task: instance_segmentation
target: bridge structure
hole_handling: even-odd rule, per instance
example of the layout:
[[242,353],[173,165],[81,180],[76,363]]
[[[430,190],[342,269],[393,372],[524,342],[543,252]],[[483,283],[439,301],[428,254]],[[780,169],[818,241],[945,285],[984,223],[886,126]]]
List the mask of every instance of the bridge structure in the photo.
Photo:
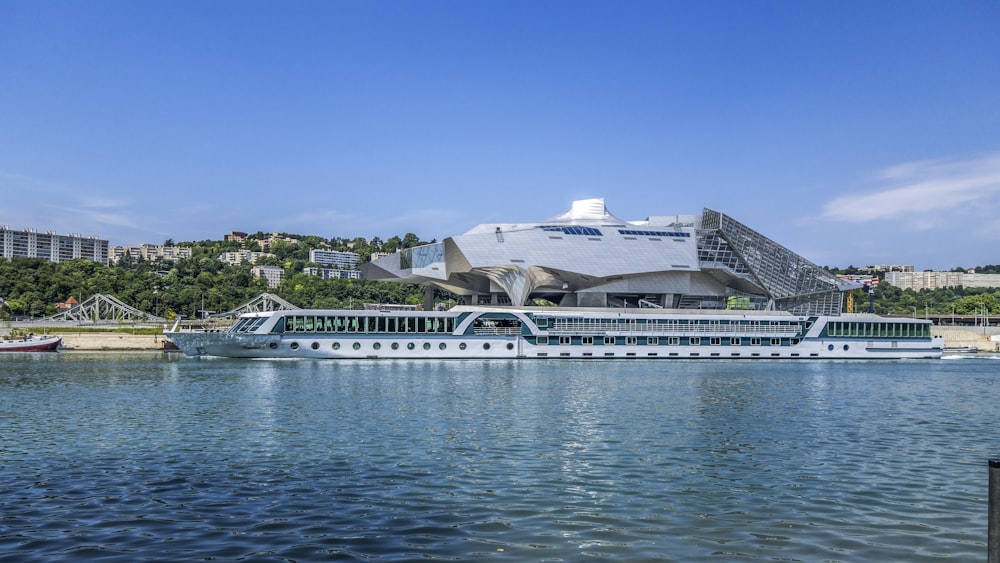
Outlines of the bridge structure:
[[240,314],[254,312],[264,312],[280,310],[296,310],[301,308],[294,305],[276,295],[268,293],[264,293],[256,297],[229,311],[211,315],[211,318],[229,318],[239,316]]
[[165,322],[165,318],[150,314],[130,306],[113,296],[101,294],[95,294],[83,302],[73,306],[71,308],[40,320],[49,321],[87,323],[114,323]]

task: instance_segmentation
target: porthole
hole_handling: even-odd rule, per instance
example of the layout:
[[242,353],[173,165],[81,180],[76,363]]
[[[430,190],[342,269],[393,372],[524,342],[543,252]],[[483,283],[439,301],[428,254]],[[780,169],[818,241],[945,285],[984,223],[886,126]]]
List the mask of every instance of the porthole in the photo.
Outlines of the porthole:
[[339,342],[335,342],[332,344],[332,348],[335,350],[339,350],[341,345],[340,344]]
[[459,344],[460,351],[461,350],[465,350],[467,347],[466,343],[463,342]]
[[439,344],[439,349],[441,350],[445,350],[447,346],[446,343],[443,342]]
[[834,349],[834,345],[833,344],[829,344],[828,346],[828,350],[831,351],[835,350]]
[[424,343],[423,345],[423,349],[425,350],[429,350],[431,347],[430,343]]
[[849,345],[844,344],[843,349],[844,351],[848,351],[849,349]]
[[320,346],[321,345],[317,342],[313,342],[310,347],[314,350],[318,350]]
[[412,350],[415,348],[415,344],[412,342],[411,342],[407,344],[407,348],[408,350]]
[[491,347],[490,343],[484,343],[483,348],[485,350],[489,350]]
[[507,350],[513,350],[514,346],[513,343],[508,343],[506,346]]
[[269,343],[269,348],[272,349],[276,349],[277,347],[277,343],[273,342]]
[[296,350],[299,348],[299,344],[297,342],[293,342],[289,345],[292,350]]
[[358,350],[361,348],[361,344],[359,342],[355,342],[352,346],[354,350]]
[[393,350],[397,350],[399,348],[399,344],[398,342],[394,342],[390,345]]
[[374,350],[378,350],[381,348],[381,344],[379,342],[375,342],[372,346]]

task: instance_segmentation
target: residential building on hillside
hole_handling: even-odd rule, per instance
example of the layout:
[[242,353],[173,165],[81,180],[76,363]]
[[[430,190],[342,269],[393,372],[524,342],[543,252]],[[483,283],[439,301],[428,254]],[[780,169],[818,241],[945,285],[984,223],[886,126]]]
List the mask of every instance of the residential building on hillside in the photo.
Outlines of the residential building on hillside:
[[253,251],[229,251],[221,254],[219,260],[232,265],[238,265],[244,262],[255,263],[261,258],[266,257],[273,257],[273,254]]
[[309,251],[309,261],[324,266],[331,266],[338,269],[353,270],[357,269],[360,256],[356,253],[324,249],[314,249]]
[[269,288],[273,289],[278,287],[280,283],[284,278],[285,273],[283,268],[275,266],[254,266],[251,270],[252,275],[258,278],[262,278],[266,280]]
[[142,244],[137,246],[116,246],[112,249],[111,262],[117,263],[127,254],[137,259],[141,259],[151,261],[159,259],[172,262],[184,258],[190,258],[192,251],[190,247],[158,245],[150,244]]
[[107,265],[109,261],[109,244],[107,240],[99,239],[96,235],[85,237],[77,234],[59,235],[52,231],[41,233],[31,229],[17,230],[4,226],[0,226],[0,255],[4,258],[38,258],[58,263],[76,259],[84,259]]
[[273,233],[262,239],[258,240],[258,243],[261,250],[268,250],[274,243],[279,241],[291,244],[299,244],[299,240],[291,237],[283,236],[278,233]]
[[934,289],[950,287],[981,288],[989,288],[1000,287],[1000,274],[982,274],[959,272],[946,272],[925,271],[921,272],[886,272],[885,281],[890,284],[899,288],[917,291],[924,289]]
[[860,270],[873,273],[890,272],[912,272],[916,270],[913,265],[875,265],[862,268],[859,268]]
[[361,270],[348,270],[328,268],[306,267],[302,270],[305,275],[317,276],[324,280],[329,279],[364,279]]

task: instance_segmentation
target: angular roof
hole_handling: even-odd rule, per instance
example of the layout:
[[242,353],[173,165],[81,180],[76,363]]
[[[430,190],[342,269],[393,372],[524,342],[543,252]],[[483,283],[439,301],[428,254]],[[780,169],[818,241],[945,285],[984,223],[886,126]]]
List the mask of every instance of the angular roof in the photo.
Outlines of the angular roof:
[[686,301],[701,306],[709,299],[719,303],[733,295],[755,296],[769,307],[839,314],[842,281],[809,261],[721,213],[706,208],[701,215],[652,216],[642,221],[623,221],[609,212],[602,198],[575,201],[569,210],[538,223],[496,223],[479,225],[460,235],[379,259],[363,267],[368,278],[427,284],[462,295],[505,294],[512,304],[521,306],[536,296],[576,296],[585,294],[658,295],[673,298],[673,306]]

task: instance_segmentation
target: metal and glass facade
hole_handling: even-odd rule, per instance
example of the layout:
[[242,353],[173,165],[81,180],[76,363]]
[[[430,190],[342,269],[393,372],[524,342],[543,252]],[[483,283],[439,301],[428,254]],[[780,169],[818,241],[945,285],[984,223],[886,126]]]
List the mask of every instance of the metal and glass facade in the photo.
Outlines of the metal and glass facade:
[[835,315],[841,313],[841,292],[853,286],[752,229],[719,212],[705,208],[701,215],[652,216],[643,221],[623,221],[608,213],[601,199],[574,202],[572,210],[540,223],[485,224],[437,243],[408,249],[366,264],[366,278],[418,283],[456,293],[468,304],[526,305],[540,299],[562,306],[591,307],[649,307],[694,309],[734,309],[780,310],[800,314]]

